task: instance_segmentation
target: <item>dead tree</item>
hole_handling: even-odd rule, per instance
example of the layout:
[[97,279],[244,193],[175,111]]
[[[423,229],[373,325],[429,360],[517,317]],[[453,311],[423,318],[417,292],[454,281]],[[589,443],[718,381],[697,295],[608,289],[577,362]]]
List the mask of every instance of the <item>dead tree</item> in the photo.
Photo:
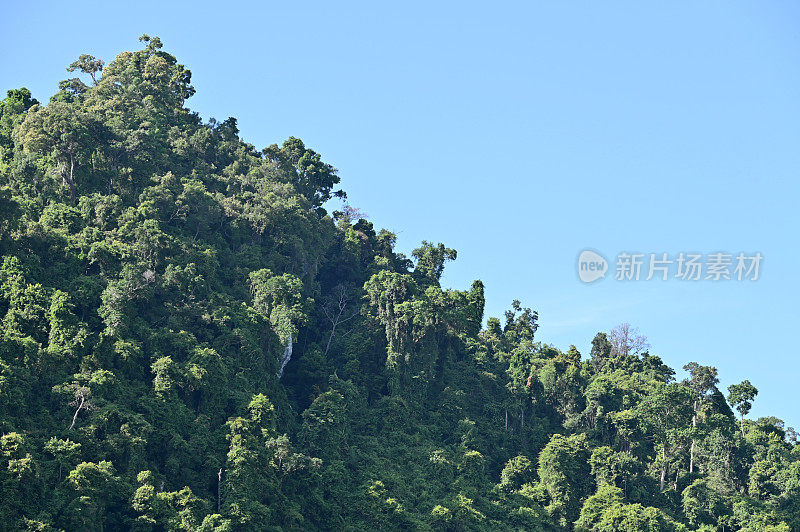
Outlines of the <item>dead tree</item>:
[[615,356],[623,356],[639,354],[647,350],[650,346],[645,336],[639,334],[638,328],[634,328],[628,323],[622,323],[612,330],[610,336],[610,341],[612,345],[612,354]]
[[73,385],[75,390],[74,393],[74,399],[69,405],[76,407],[76,409],[72,419],[72,423],[68,429],[71,431],[76,423],[78,416],[81,411],[88,411],[93,406],[90,400],[90,396],[91,392],[89,388],[84,386]]
[[339,325],[352,319],[359,313],[357,308],[348,308],[350,302],[352,297],[351,292],[345,285],[339,283],[333,290],[328,301],[322,308],[323,312],[331,323],[332,327],[326,346],[323,357],[327,357],[336,329]]

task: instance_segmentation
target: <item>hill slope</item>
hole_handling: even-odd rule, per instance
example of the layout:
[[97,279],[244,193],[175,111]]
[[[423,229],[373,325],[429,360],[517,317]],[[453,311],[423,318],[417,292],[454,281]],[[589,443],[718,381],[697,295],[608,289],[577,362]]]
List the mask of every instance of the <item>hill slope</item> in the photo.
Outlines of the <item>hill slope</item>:
[[239,138],[235,118],[205,123],[184,105],[193,92],[190,72],[162,48],[161,40],[144,36],[142,50],[122,53],[108,65],[84,55],[69,68],[84,76],[63,81],[48,105],[38,103],[26,89],[11,90],[0,106],[0,433],[0,518],[5,528],[83,530],[529,529],[534,530],[800,530],[800,452],[794,431],[775,418],[745,420],[756,390],[746,381],[726,397],[717,388],[716,369],[689,364],[691,379],[679,383],[659,358],[600,332],[586,358],[574,348],[564,352],[535,340],[538,315],[515,301],[502,322],[494,317],[483,327],[484,288],[479,280],[464,291],[442,289],[439,283],[445,263],[456,258],[455,250],[424,241],[410,259],[394,250],[395,235],[361,218],[350,206],[329,214],[323,206],[333,197],[345,198],[335,169],[296,137],[259,151]]

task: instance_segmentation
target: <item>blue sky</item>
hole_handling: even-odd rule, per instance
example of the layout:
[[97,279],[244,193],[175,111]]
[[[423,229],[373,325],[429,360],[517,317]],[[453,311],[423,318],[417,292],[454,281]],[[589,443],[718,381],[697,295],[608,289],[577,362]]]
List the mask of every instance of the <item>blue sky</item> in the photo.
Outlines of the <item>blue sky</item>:
[[[160,36],[170,52],[191,69],[197,93],[188,104],[206,118],[238,117],[243,138],[260,147],[297,135],[338,168],[352,204],[367,212],[374,224],[396,230],[400,248],[409,253],[423,238],[456,247],[460,258],[446,269],[444,284],[461,289],[478,277],[487,285],[487,315],[501,316],[514,297],[540,312],[540,339],[565,349],[572,343],[587,355],[593,335],[625,321],[637,326],[667,363],[676,368],[690,361],[717,366],[724,386],[748,377],[760,390],[751,416],[775,415],[800,428],[797,376],[800,371],[796,338],[800,296],[797,205],[800,148],[800,5],[793,2],[609,2],[441,3],[302,3],[136,2],[135,7],[81,1],[16,3],[5,7],[0,23],[0,89],[27,86],[44,102],[68,74],[63,69],[82,52],[108,60],[121,51],[135,49],[142,32]],[[619,252],[762,252],[761,278],[755,282],[618,282],[612,278],[583,285],[576,276],[576,256],[585,248],[597,249],[613,262]]]

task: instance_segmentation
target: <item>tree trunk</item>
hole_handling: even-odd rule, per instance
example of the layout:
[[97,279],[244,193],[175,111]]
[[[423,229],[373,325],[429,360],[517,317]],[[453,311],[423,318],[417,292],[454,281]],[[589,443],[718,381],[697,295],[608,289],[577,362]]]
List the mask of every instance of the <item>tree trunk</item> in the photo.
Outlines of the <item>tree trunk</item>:
[[62,184],[67,185],[69,189],[70,195],[71,200],[74,202],[76,198],[76,189],[73,177],[74,175],[74,157],[70,156],[69,169],[68,173],[66,166],[67,166],[66,162],[60,165],[60,171],[62,179]]
[[337,306],[338,310],[334,318],[323,305],[322,309],[332,324],[332,329],[327,342],[323,357],[327,357],[332,340],[334,337],[337,326],[341,323],[343,323],[355,317],[355,314],[343,319],[342,317],[347,307],[349,299],[348,300],[346,289],[342,287],[339,293],[339,298]]
[[80,402],[75,412],[73,417],[72,422],[68,430],[72,430],[76,422],[79,412],[83,409],[85,402],[85,397],[81,393]]
[[[690,454],[689,475],[693,474],[694,458],[695,441],[693,436],[690,449]],[[692,425],[693,429],[696,428],[697,418],[697,400],[696,398],[693,405],[694,413],[692,420]]]
[[663,493],[667,471],[667,466],[666,459],[665,450],[662,446],[662,464],[660,480],[660,489]]
[[223,468],[220,468],[218,474],[217,500],[217,511],[219,514],[221,507],[221,488],[223,472]]
[[332,329],[328,339],[326,347],[323,356],[326,359],[332,340],[334,336],[335,330],[338,323],[338,315],[337,317],[337,321],[333,323]]
[[76,189],[74,179],[74,157],[70,156],[70,162],[69,183],[68,181],[70,192],[70,196],[73,203],[76,198]]
[[280,364],[279,370],[277,374],[279,380],[282,376],[286,365],[290,361],[292,354],[293,346],[291,333],[290,332],[287,344],[285,348],[284,353],[281,359]]

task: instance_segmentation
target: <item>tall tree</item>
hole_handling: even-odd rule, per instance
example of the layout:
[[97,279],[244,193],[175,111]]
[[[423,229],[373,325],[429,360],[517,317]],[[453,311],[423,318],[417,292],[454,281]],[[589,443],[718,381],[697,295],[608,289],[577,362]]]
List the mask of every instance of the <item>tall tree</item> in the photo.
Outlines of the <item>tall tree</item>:
[[685,386],[675,383],[666,384],[655,382],[653,387],[639,405],[638,409],[643,423],[656,446],[657,455],[656,462],[660,471],[659,482],[660,491],[664,490],[669,472],[674,460],[679,457],[681,450],[686,448],[688,432],[687,427],[690,422],[692,414],[692,392]]
[[[716,385],[719,381],[717,377],[717,369],[713,367],[700,365],[695,362],[690,362],[684,366],[684,370],[689,372],[690,376],[684,383],[695,393],[693,404],[692,429],[697,429],[698,417],[704,405],[710,398],[711,393],[716,390]],[[693,434],[690,451],[690,457],[689,472],[691,475],[694,471],[695,448],[696,444],[694,435]]]
[[740,413],[740,423],[742,436],[744,437],[744,416],[748,414],[752,407],[752,403],[759,391],[751,384],[749,380],[745,380],[740,383],[729,386],[728,391],[729,391],[728,400],[733,407]]
[[16,133],[16,141],[25,151],[51,155],[56,163],[56,171],[62,182],[69,190],[70,198],[74,204],[77,197],[79,182],[76,174],[86,169],[81,166],[87,163],[92,151],[92,132],[97,128],[95,120],[75,103],[54,102],[44,108],[35,107],[29,111]]
[[97,78],[98,73],[102,72],[105,62],[89,54],[81,54],[77,60],[70,64],[66,71],[72,72],[78,70],[85,74],[89,74],[95,87],[99,82]]
[[455,249],[447,248],[441,243],[435,245],[427,241],[423,241],[422,246],[413,250],[412,255],[417,261],[414,273],[418,275],[422,278],[434,283],[438,284],[443,273],[445,262],[454,260],[458,257]]

